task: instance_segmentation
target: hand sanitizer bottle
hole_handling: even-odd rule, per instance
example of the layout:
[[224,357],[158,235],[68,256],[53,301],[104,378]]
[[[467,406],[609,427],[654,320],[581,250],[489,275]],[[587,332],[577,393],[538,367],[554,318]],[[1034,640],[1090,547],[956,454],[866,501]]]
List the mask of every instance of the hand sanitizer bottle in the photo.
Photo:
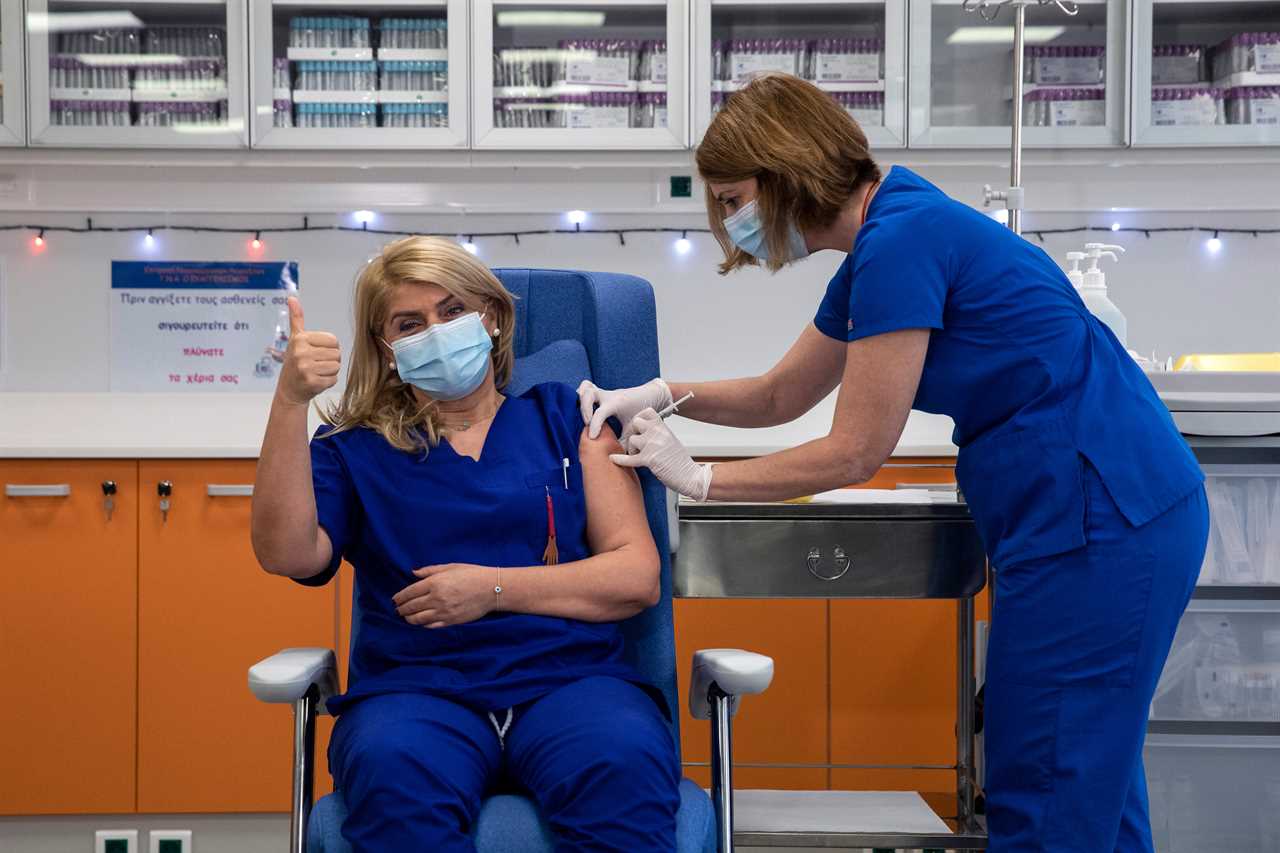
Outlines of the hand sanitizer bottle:
[[1080,262],[1086,258],[1085,252],[1067,252],[1066,257],[1070,266],[1066,273],[1069,280],[1077,292],[1081,291],[1083,284],[1083,274],[1080,268]]
[[1127,346],[1127,322],[1123,314],[1108,298],[1104,274],[1099,268],[1099,261],[1104,255],[1118,262],[1116,251],[1124,253],[1123,247],[1097,243],[1090,243],[1085,246],[1089,264],[1082,277],[1081,295],[1086,306],[1095,316],[1110,328],[1123,346]]

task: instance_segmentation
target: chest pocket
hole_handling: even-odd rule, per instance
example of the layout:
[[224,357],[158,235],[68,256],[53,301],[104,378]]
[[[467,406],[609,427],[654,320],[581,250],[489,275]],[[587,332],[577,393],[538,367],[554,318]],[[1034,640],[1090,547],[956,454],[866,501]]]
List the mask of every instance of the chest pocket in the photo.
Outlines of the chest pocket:
[[585,534],[586,528],[586,507],[581,472],[577,465],[571,464],[567,471],[568,490],[565,489],[566,471],[563,466],[551,468],[541,468],[526,475],[525,480],[531,502],[535,501],[538,508],[540,521],[536,527],[537,531],[530,544],[540,553],[545,548],[548,532],[546,521],[545,496],[550,495],[554,514],[560,563],[589,557]]
[[[562,465],[552,468],[539,469],[526,475],[525,481],[528,488],[541,490],[546,489],[565,491],[565,484],[566,470]],[[568,484],[570,490],[574,488],[574,472],[570,465]]]

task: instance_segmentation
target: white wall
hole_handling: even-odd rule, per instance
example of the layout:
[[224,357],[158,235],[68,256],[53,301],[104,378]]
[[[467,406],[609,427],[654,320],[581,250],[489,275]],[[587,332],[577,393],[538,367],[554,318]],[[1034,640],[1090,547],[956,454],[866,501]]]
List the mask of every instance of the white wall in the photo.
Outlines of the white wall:
[[[629,235],[624,246],[608,235],[553,235],[522,238],[518,247],[510,237],[477,238],[481,258],[492,265],[551,266],[628,272],[651,280],[657,293],[662,367],[668,377],[709,379],[756,373],[770,366],[808,322],[839,257],[827,252],[772,277],[755,269],[720,278],[714,270],[719,250],[707,234],[689,234],[694,250],[683,257],[672,250],[676,235]],[[158,233],[155,251],[147,252],[139,234],[48,234],[45,251],[33,252],[30,231],[0,231],[4,294],[0,391],[0,414],[57,392],[89,394],[108,391],[108,296],[110,261],[130,259],[249,260],[248,235]],[[1223,236],[1223,249],[1216,256],[1205,249],[1206,234],[1104,234],[1047,236],[1044,246],[1056,259],[1090,239],[1114,240],[1131,251],[1109,274],[1113,298],[1129,318],[1131,347],[1165,356],[1189,351],[1280,350],[1280,236]],[[77,173],[69,168],[58,177],[40,175],[23,185],[26,201],[0,213],[0,225],[36,222],[82,225],[87,214],[100,226],[163,222],[211,224],[242,229],[298,225],[301,216],[271,213],[297,204],[265,182],[259,192],[241,176],[234,193],[217,176],[111,184],[98,170],[92,194],[67,188]],[[1032,200],[1051,194],[1060,213],[1030,212],[1026,229],[1082,225],[1280,227],[1276,198],[1247,190],[1247,163],[1230,172],[1237,186],[1164,185],[1185,179],[1177,169],[1099,171],[1096,185],[1040,167],[1044,190],[1030,182]],[[696,204],[653,201],[653,189],[664,177],[627,173],[613,183],[599,170],[510,176],[478,186],[384,183],[366,195],[359,184],[326,183],[318,175],[298,193],[317,200],[399,197],[409,209],[440,209],[471,197],[488,199],[477,206],[554,210],[590,200],[609,208],[612,186],[618,207],[650,211],[594,215],[586,227],[703,226]],[[299,260],[308,325],[349,337],[350,294],[355,271],[384,238],[375,235],[319,232],[266,236],[262,259]],[[384,228],[468,233],[565,226],[559,215],[469,212],[462,214],[388,214],[378,222]],[[1115,185],[1126,181],[1152,195],[1183,198],[1184,212],[1090,210],[1088,199],[1112,200]],[[994,162],[982,169],[924,163],[920,170],[959,198],[973,202],[982,180],[999,181],[999,165]],[[165,185],[176,191],[173,207],[192,210],[205,194],[216,214],[119,212],[162,197]],[[829,404],[793,429],[774,436],[782,444],[820,434],[829,417]],[[246,435],[260,435],[260,404],[233,416]],[[916,445],[945,444],[946,424],[931,423]],[[64,213],[79,196],[97,201],[93,212]],[[736,446],[745,452],[772,445],[739,438]],[[314,214],[312,224],[346,220],[332,214]],[[718,442],[688,425],[704,448]],[[185,405],[175,397],[164,404],[179,414]],[[227,213],[236,198],[242,199],[245,213]],[[1187,213],[1202,204],[1214,210]]]

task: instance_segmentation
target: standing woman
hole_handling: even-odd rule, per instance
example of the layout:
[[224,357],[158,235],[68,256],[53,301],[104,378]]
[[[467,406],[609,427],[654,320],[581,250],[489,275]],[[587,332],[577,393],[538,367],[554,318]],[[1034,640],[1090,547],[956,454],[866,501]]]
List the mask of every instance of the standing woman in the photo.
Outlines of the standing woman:
[[[797,78],[768,75],[735,94],[715,118],[696,153],[712,230],[726,254],[721,273],[759,263],[774,271],[823,248],[847,253],[809,325],[773,369],[758,377],[702,383],[652,383],[609,392],[584,382],[578,393],[592,435],[613,414],[627,425],[620,465],[649,467],[666,485],[696,500],[774,501],[867,481],[893,452],[911,408],[953,417],[959,480],[995,570],[996,592],[985,691],[986,798],[991,850],[1102,853],[1152,850],[1142,750],[1149,704],[1203,559],[1208,524],[1202,473],[1149,382],[1112,333],[1089,313],[1057,265],[1041,250],[900,166],[882,175],[858,126],[828,95]],[[712,466],[697,463],[653,411],[693,390],[682,416],[737,428],[790,423],[839,387],[835,415],[828,435],[774,454]]]

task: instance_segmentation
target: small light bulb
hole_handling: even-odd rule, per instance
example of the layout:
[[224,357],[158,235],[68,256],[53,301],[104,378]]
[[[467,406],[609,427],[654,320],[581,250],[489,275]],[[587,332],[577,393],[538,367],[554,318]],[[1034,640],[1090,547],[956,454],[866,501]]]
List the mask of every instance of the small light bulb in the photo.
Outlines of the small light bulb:
[[587,212],[580,210],[571,210],[566,214],[569,222],[574,225],[584,224],[587,219]]
[[991,218],[1003,225],[1007,225],[1009,217],[1008,210],[1004,208],[994,209],[990,214]]
[[41,236],[36,236],[33,241],[36,248],[43,248],[45,244],[45,239]]
[[358,224],[365,225],[371,224],[376,219],[376,215],[373,211],[367,210],[358,210],[353,213],[353,218]]
[[1113,232],[1118,232],[1120,229],[1120,223],[1114,221],[1111,225],[1110,230]]
[[149,231],[144,238],[144,243],[148,249],[154,247],[155,239],[153,234]]
[[468,252],[473,255],[478,255],[478,246],[472,241],[469,240],[462,243],[462,247]]
[[1222,247],[1222,243],[1221,239],[1215,236],[1210,238],[1206,241],[1206,247],[1210,253],[1218,253]]
[[261,239],[256,236],[251,242],[251,248],[255,251],[260,251],[263,245]]
[[675,241],[674,247],[676,252],[681,255],[687,255],[692,249],[692,242],[685,237],[681,237]]

